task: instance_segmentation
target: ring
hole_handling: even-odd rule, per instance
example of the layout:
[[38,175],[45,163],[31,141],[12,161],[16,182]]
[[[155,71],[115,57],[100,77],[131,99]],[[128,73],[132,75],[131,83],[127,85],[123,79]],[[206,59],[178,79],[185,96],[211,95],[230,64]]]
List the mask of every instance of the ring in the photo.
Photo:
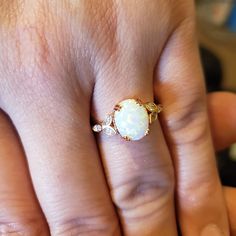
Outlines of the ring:
[[132,141],[139,140],[149,134],[150,128],[149,126],[158,118],[158,114],[163,110],[162,104],[156,104],[153,102],[142,103],[142,101],[138,99],[127,99],[122,101],[116,105],[111,113],[107,116],[105,120],[96,124],[92,128],[92,130],[97,133],[101,132],[109,136],[112,136],[118,134],[123,138],[128,141]]

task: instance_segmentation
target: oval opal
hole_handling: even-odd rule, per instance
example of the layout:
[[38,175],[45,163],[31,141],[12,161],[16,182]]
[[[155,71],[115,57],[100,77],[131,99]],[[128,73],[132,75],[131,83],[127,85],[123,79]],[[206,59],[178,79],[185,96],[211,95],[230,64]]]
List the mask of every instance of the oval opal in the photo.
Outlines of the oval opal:
[[143,105],[138,103],[135,99],[127,99],[118,104],[119,109],[117,109],[114,113],[114,118],[116,127],[120,135],[124,138],[130,140],[139,140],[143,138],[147,133],[149,128],[149,119],[148,114],[146,109]]

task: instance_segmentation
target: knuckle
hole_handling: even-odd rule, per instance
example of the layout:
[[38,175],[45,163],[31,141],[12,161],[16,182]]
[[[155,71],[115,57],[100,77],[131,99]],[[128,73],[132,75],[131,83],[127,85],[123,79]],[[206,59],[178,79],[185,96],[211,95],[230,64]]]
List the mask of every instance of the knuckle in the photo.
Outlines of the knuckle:
[[200,209],[204,207],[205,208],[207,204],[209,208],[210,206],[209,201],[209,197],[214,197],[214,201],[212,201],[212,204],[215,204],[216,199],[217,201],[217,196],[221,196],[221,187],[219,182],[218,179],[210,180],[206,181],[206,178],[205,181],[201,179],[203,181],[191,182],[191,184],[186,185],[186,182],[183,186],[179,186],[178,193],[179,202],[180,201],[185,203],[181,206],[187,211],[192,211],[195,209]]
[[155,173],[150,172],[145,176],[140,177],[132,179],[127,182],[115,187],[112,191],[113,200],[119,211],[122,216],[129,220],[134,220],[147,217],[151,217],[157,214],[162,214],[162,209],[164,210],[167,203],[173,197],[174,187],[174,177],[172,169],[166,173],[162,176]]
[[69,73],[65,65],[66,57],[64,57],[64,51],[61,51],[57,46],[58,40],[54,39],[55,35],[50,28],[45,26],[45,22],[41,19],[32,24],[28,23],[23,23],[15,29],[8,33],[5,46],[0,45],[0,52],[2,52],[0,56],[0,69],[2,72],[2,78],[0,84],[1,95],[4,103],[8,103],[8,99],[12,100],[12,96],[16,96],[22,101],[22,105],[30,104],[34,105],[35,101],[43,101],[43,93],[49,93],[53,100],[59,90],[52,92],[52,89],[69,85],[72,87],[71,81],[63,78],[71,78],[72,69]]
[[186,99],[180,102],[178,106],[176,103],[172,105],[177,108],[171,112],[167,121],[167,127],[176,138],[170,141],[177,145],[187,144],[191,144],[197,145],[195,144],[201,143],[206,136],[209,131],[208,122],[207,112],[204,101],[205,97],[203,94],[191,94],[190,99]]
[[[23,0],[15,0],[11,1],[5,1],[9,4],[3,4],[6,9],[6,16],[14,14],[9,11],[19,12],[21,13],[14,13],[20,15],[20,17],[16,16],[15,24],[4,28],[4,32],[1,32],[1,35],[4,39],[5,43],[2,43],[1,48],[1,54],[4,54],[4,59],[6,55],[9,62],[9,65],[13,61],[15,66],[17,66],[19,70],[25,72],[33,69],[29,68],[33,66],[38,66],[47,64],[50,56],[50,60],[58,43],[63,37],[57,38],[56,35],[58,33],[62,33],[63,31],[55,28],[59,25],[59,17],[55,15],[55,18],[53,15],[52,10],[45,1],[41,1],[38,3],[32,6],[27,3],[23,3],[22,4]],[[2,18],[8,18],[3,15]],[[21,10],[17,9],[21,7]],[[4,44],[6,46],[2,48]],[[1,10],[1,4],[0,7]]]
[[11,64],[15,65],[16,69],[22,74],[27,75],[22,78],[30,78],[31,80],[35,77],[39,77],[39,72],[45,71],[48,62],[49,50],[48,43],[45,34],[44,30],[42,29],[40,25],[35,25],[33,26],[27,25],[20,29],[16,30],[13,34],[14,34],[14,42],[12,42],[14,46],[15,50],[13,61]]
[[119,232],[119,226],[118,222],[116,218],[112,216],[111,217],[103,216],[89,216],[85,217],[78,217],[71,219],[58,222],[51,223],[50,227],[51,235],[54,236],[70,235],[71,236],[81,235],[92,236],[110,236],[115,235],[115,233]]
[[15,25],[18,17],[22,11],[23,7],[23,1],[21,0],[14,0],[10,1],[6,0],[2,0],[0,3],[0,12],[1,10],[0,19],[0,25],[3,26],[8,26]]
[[[3,72],[3,76],[1,76],[5,79],[1,81],[1,89],[4,93],[4,89],[10,86],[21,87],[25,86],[35,80],[35,78],[39,79],[45,77],[49,70],[52,63],[53,63],[51,53],[52,55],[52,49],[49,42],[51,39],[48,38],[55,34],[51,33],[49,37],[48,32],[54,30],[48,25],[46,28],[47,21],[46,16],[39,16],[35,13],[22,13],[22,17],[20,17],[14,27],[8,27],[3,35],[0,35],[4,38],[4,42],[0,46],[0,50],[1,54],[0,58],[1,62],[1,71]],[[37,12],[41,12],[39,8]],[[13,79],[18,78],[20,79]]]
[[[83,22],[84,25],[81,28],[81,33],[82,37],[83,37],[89,33],[95,37],[86,37],[87,41],[80,50],[85,50],[82,48],[86,48],[86,50],[89,50],[89,55],[91,62],[99,68],[103,66],[109,62],[113,62],[113,58],[116,58],[116,54],[118,47],[118,41],[117,37],[118,29],[118,23],[119,25],[118,19],[116,5],[113,1],[105,1],[101,4],[98,2],[94,2],[88,1],[85,5],[85,12]],[[86,31],[82,30],[86,28]]]
[[47,228],[43,220],[35,219],[24,220],[26,219],[22,220],[18,220],[17,222],[9,222],[3,221],[5,222],[0,222],[0,235],[7,236],[19,235],[30,236],[48,236]]
[[[90,30],[95,34],[98,38],[102,36],[101,31],[106,35],[109,34],[114,34],[117,28],[116,21],[117,18],[116,13],[116,5],[114,2],[110,1],[104,1],[103,5],[98,2],[95,4],[91,2],[86,3],[86,8],[87,14],[84,16],[87,18],[87,22],[91,24]],[[93,16],[93,20],[91,22],[91,16]]]

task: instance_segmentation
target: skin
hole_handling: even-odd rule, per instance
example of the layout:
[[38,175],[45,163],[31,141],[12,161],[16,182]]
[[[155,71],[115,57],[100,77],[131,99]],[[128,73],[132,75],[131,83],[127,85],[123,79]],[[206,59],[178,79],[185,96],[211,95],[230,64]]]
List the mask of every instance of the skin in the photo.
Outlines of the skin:
[[[117,1],[107,0],[101,1],[53,1],[46,0],[34,1],[7,0],[0,3],[0,104],[2,111],[1,117],[0,152],[0,233],[7,235],[100,235],[151,236],[155,235],[170,236],[177,235],[177,221],[182,235],[198,236],[206,226],[218,227],[225,236],[229,235],[229,230],[226,206],[216,167],[213,143],[211,137],[203,78],[199,58],[195,33],[194,6],[193,1],[175,0],[143,1]],[[117,136],[110,138],[100,135],[95,137],[91,130],[90,119],[101,120],[110,112],[115,104],[126,98],[139,98],[144,101],[158,100],[165,106],[159,121],[152,125],[150,134],[139,142],[126,142]]]
[[[208,95],[208,104],[209,116],[212,129],[212,134],[214,142],[215,149],[219,151],[226,148],[232,144],[236,142],[236,123],[235,125],[236,114],[235,109],[233,109],[236,105],[236,94],[221,92],[222,93],[216,92],[218,93],[213,93]],[[235,202],[236,192],[236,188],[228,187],[224,187],[224,193],[229,217],[230,225],[230,236],[236,236],[236,206]]]

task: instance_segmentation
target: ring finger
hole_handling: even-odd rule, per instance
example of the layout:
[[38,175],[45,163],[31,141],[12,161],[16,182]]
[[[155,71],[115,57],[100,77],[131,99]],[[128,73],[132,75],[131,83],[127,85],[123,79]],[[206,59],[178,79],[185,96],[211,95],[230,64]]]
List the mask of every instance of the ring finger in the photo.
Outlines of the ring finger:
[[[177,234],[175,218],[173,190],[174,184],[172,162],[163,135],[159,122],[155,121],[151,126],[150,134],[141,140],[128,142],[118,136],[108,137],[102,133],[98,135],[98,144],[105,169],[113,200],[118,210],[124,234],[128,236],[148,235],[152,236],[157,235],[173,236]],[[97,82],[95,86],[93,102],[94,106],[93,117],[97,120],[104,120],[105,116],[111,111],[115,104],[125,99],[132,98],[138,98],[145,102],[153,101],[153,79],[151,69],[143,61],[138,64],[130,63],[130,58],[121,58],[122,65],[126,65],[125,70],[117,64],[111,64],[103,66],[104,70],[100,71],[101,77],[97,78]],[[114,78],[117,78],[114,83]]]

